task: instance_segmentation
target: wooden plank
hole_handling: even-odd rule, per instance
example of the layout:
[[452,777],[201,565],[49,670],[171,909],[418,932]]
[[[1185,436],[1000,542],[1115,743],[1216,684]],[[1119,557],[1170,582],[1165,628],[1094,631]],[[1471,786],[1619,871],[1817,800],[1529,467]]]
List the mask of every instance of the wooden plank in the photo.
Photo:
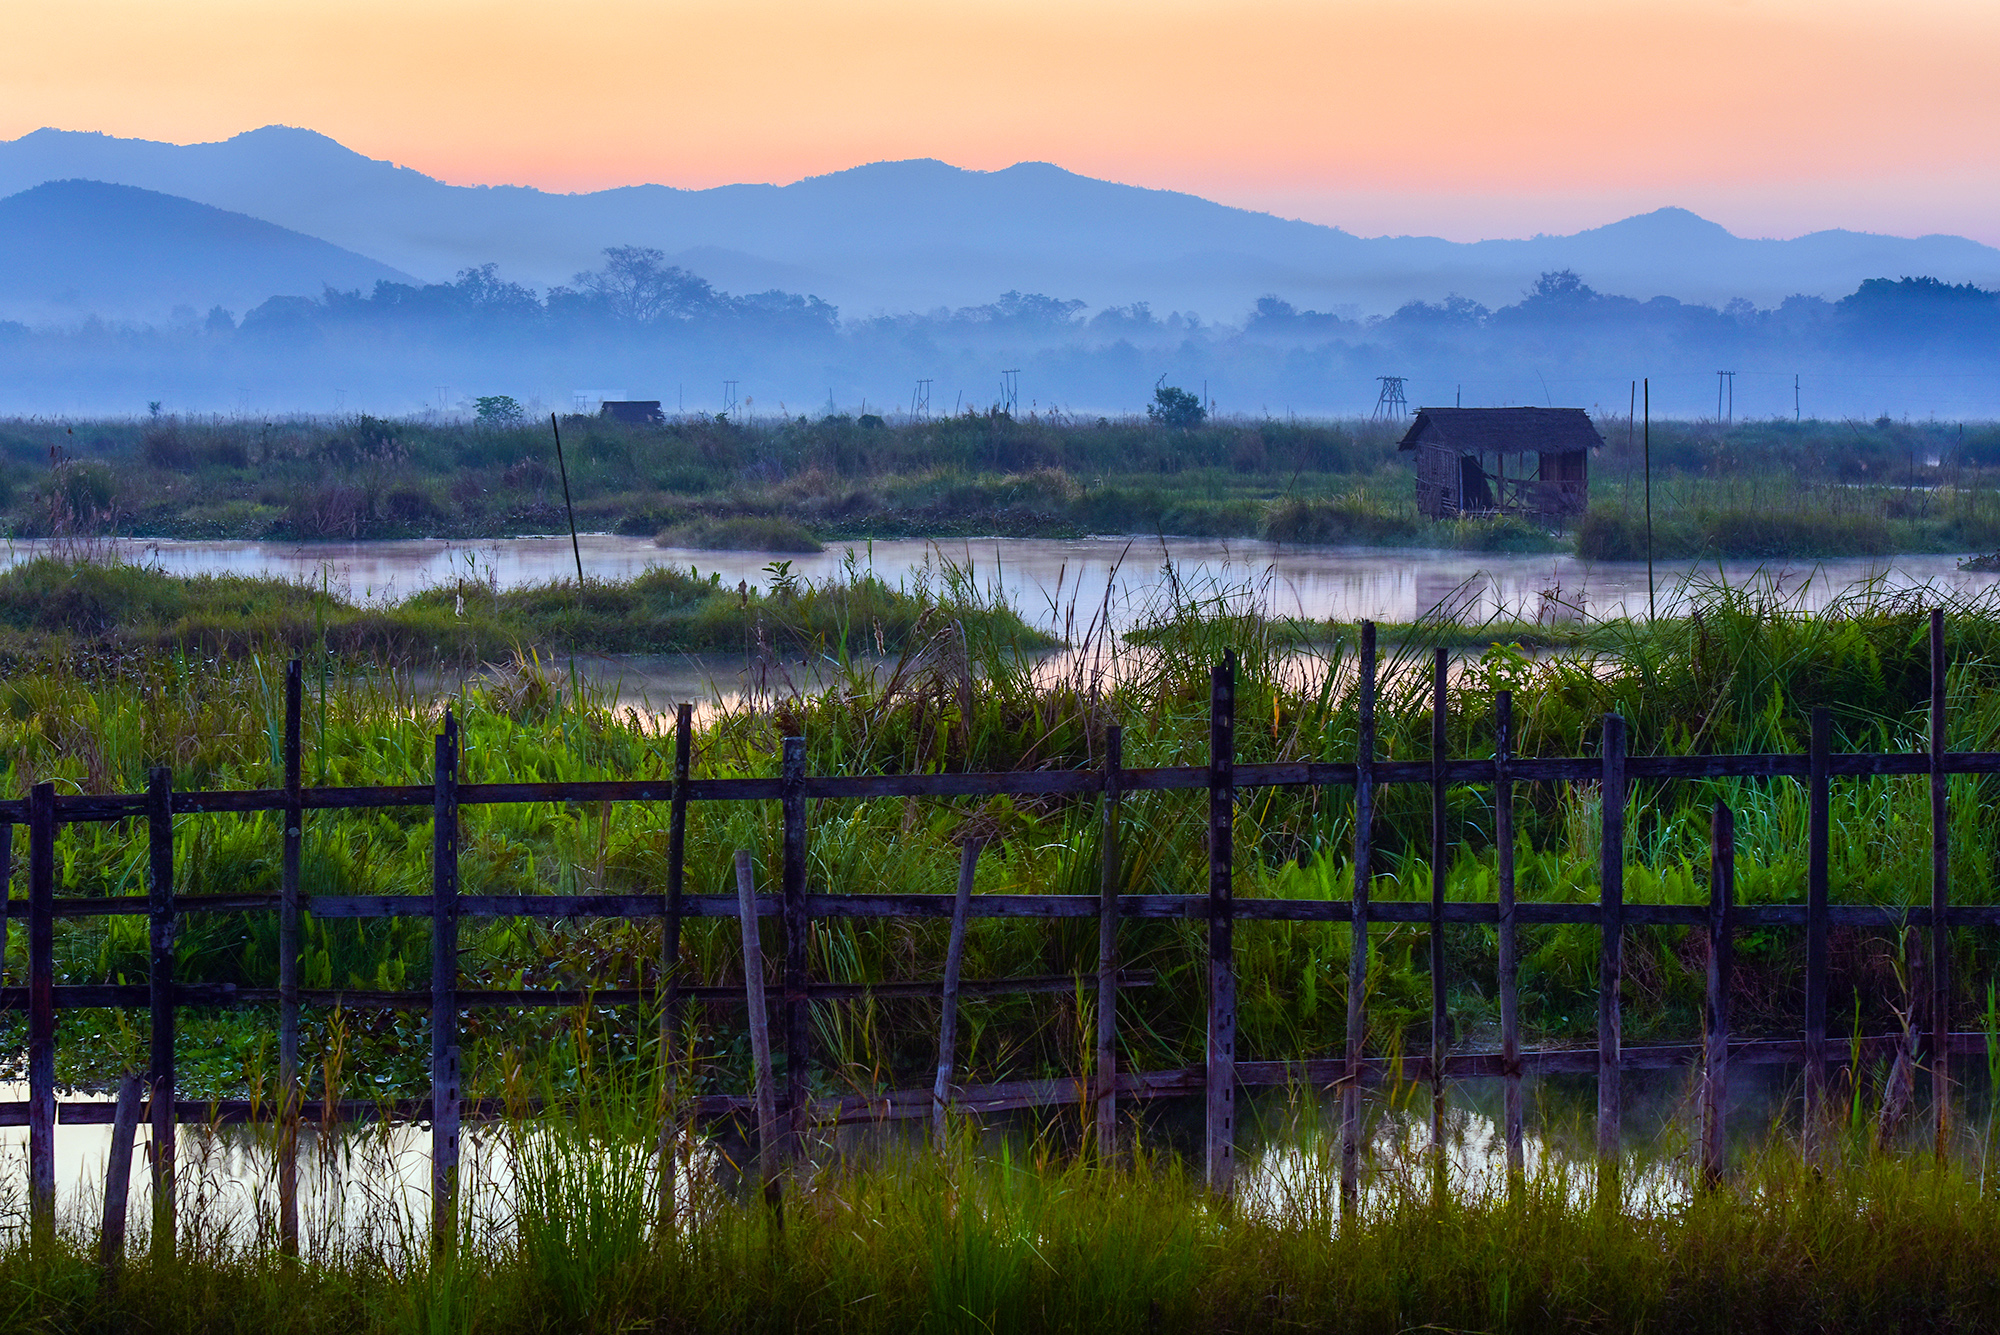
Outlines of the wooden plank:
[[1597,1146],[1600,1194],[1615,1201],[1621,1130],[1621,1000],[1623,949],[1623,884],[1626,721],[1614,713],[1603,718],[1601,802],[1600,941]]
[[785,1151],[787,1163],[798,1163],[811,1122],[809,957],[811,915],[806,896],[807,822],[804,737],[792,736],[782,740],[783,893],[785,1033],[789,1119]]
[[458,895],[459,818],[456,788],[459,742],[457,720],[447,707],[441,733],[435,738],[434,763],[431,1011],[431,1188],[433,1248],[440,1257],[454,1250],[457,1239],[457,1194],[460,1139],[460,1056],[457,1035],[458,921],[455,901]]
[[1351,927],[1351,943],[1346,1004],[1344,1068],[1342,1076],[1341,1200],[1344,1219],[1351,1216],[1358,1199],[1359,1163],[1362,1134],[1362,1079],[1364,1070],[1366,1027],[1365,1007],[1369,944],[1375,734],[1376,660],[1376,625],[1364,619],[1359,628],[1359,668],[1352,897],[1348,908]]
[[302,662],[294,657],[287,665],[283,754],[283,787],[288,802],[282,816],[281,890],[278,917],[279,1052],[279,1093],[283,1106],[276,1143],[279,1247],[282,1255],[297,1256],[299,1222],[297,1192],[298,1103],[302,1100],[299,1027],[301,871],[303,813],[301,767]]
[[1208,840],[1209,880],[1208,954],[1209,1002],[1206,1047],[1205,1181],[1209,1191],[1226,1199],[1233,1192],[1236,1012],[1231,903],[1233,898],[1234,710],[1236,660],[1234,650],[1227,650],[1223,661],[1211,671]]
[[1942,608],[1931,609],[1929,633],[1931,695],[1929,712],[1930,798],[1932,857],[1931,918],[1930,1042],[1935,1153],[1941,1164],[1947,1154],[1949,1135],[1950,1050],[1948,1042],[1950,1011],[1949,883],[1948,774],[1944,766],[1947,726],[1946,706],[1948,681]]
[[1817,1159],[1826,1131],[1826,1046],[1828,975],[1828,920],[1829,800],[1828,757],[1831,733],[1830,712],[1824,707],[1815,707],[1811,713],[1808,791],[1808,869],[1806,939],[1806,987],[1804,1020],[1806,1116],[1804,1134],[1807,1157]]
[[1448,749],[1447,649],[1438,646],[1433,655],[1431,746],[1433,776],[1431,785],[1430,876],[1431,887],[1428,929],[1431,1070],[1436,1073],[1430,1084],[1430,1156],[1436,1190],[1441,1194],[1446,1188],[1446,1086],[1444,1078],[1449,1050],[1445,937],[1445,910],[1450,852],[1448,840],[1447,786],[1444,774]]
[[683,1012],[680,961],[684,894],[686,825],[691,766],[692,704],[682,701],[676,710],[673,794],[670,807],[667,882],[660,959],[659,1047],[663,1103],[658,1154],[658,1204],[661,1227],[671,1229],[676,1219],[677,1176],[682,1132],[680,1077],[681,1056],[676,1045]]
[[1097,1153],[1101,1162],[1110,1163],[1115,1156],[1117,1123],[1117,1063],[1118,943],[1119,891],[1122,881],[1119,835],[1121,798],[1122,726],[1107,726],[1100,821],[1100,883],[1095,1066],[1097,1077],[1094,1109]]
[[1524,1176],[1523,1091],[1520,1067],[1518,975],[1515,887],[1514,788],[1511,776],[1512,692],[1503,690],[1496,694],[1494,782],[1497,936],[1496,980],[1499,999],[1503,1077],[1503,1106],[1502,1127],[1510,1192],[1518,1193]]
[[177,933],[177,909],[174,881],[174,799],[171,770],[163,766],[151,769],[148,782],[149,905],[149,968],[148,991],[150,1048],[148,1068],[152,1181],[152,1249],[156,1262],[173,1257],[176,1247],[177,1120],[173,1112],[177,1093],[175,940]]
[[142,1074],[128,1072],[122,1077],[114,1107],[113,1128],[107,1158],[100,1238],[100,1263],[109,1278],[114,1278],[123,1260],[128,1217],[130,1172],[137,1126],[146,1082]]
[[764,995],[763,967],[751,852],[737,849],[735,860],[743,966],[748,1007],[748,1024],[753,1066],[753,1095],[757,1118],[759,1175],[768,1202],[776,1205],[781,1187],[778,1121],[767,1008]]
[[933,1090],[933,1112],[932,1133],[933,1147],[941,1153],[947,1148],[947,1113],[951,1102],[960,988],[960,979],[966,938],[967,916],[977,861],[986,841],[983,836],[973,836],[961,845],[961,862],[941,988],[939,1055]]
[[39,1254],[54,1243],[55,1211],[55,1112],[54,1063],[57,1013],[54,1004],[53,918],[48,911],[54,888],[55,795],[52,784],[42,783],[31,788],[29,807],[29,914],[28,918],[29,1010],[29,1197],[32,1243]]
[[1733,924],[1735,835],[1733,813],[1725,802],[1717,801],[1712,818],[1709,943],[1705,1001],[1705,1045],[1702,1093],[1701,1180],[1711,1187],[1721,1180],[1725,1161],[1725,1122],[1730,1024],[1729,1003],[1733,969]]

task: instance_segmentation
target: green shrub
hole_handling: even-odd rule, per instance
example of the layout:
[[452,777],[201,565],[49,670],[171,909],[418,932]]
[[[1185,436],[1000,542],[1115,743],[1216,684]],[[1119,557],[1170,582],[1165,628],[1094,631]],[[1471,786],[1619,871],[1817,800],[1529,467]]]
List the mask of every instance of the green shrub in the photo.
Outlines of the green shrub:
[[656,545],[667,547],[788,553],[819,553],[824,546],[792,520],[776,516],[733,516],[725,518],[697,518],[661,530],[655,537]]

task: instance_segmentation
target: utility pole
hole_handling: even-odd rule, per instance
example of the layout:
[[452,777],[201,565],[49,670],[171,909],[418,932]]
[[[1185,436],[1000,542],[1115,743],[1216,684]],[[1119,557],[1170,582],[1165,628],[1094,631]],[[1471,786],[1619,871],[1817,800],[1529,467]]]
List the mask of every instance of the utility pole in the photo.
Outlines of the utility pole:
[[1020,373],[1019,368],[1002,370],[1000,410],[1011,418],[1018,414],[1019,384],[1018,378]]
[[[1734,371],[1718,371],[1718,422],[1727,425],[1733,424],[1733,387]],[[1725,386],[1727,397],[1727,408],[1725,414]]]
[[738,404],[737,397],[737,387],[740,382],[736,380],[725,380],[724,385],[724,404],[723,415],[733,419],[737,411]]
[[912,398],[911,417],[913,421],[928,421],[930,416],[930,388],[933,383],[931,379],[920,379],[916,383]]
[[1400,376],[1377,376],[1379,384],[1378,400],[1372,417],[1376,419],[1388,417],[1393,419],[1408,415],[1408,407],[1404,389],[1406,377]]
[[1795,402],[1795,426],[1800,420],[1800,395],[1799,376],[1796,372],[1794,378]]

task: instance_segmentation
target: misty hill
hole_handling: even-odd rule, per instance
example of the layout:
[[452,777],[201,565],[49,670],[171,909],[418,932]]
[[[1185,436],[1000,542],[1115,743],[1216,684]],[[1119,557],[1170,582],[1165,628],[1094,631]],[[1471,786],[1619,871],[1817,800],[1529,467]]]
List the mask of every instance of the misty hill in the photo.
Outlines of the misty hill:
[[371,286],[378,280],[407,280],[406,274],[335,245],[250,216],[128,185],[65,178],[37,185],[0,200],[0,315],[17,319],[73,321],[86,315],[163,320],[181,307],[183,316],[219,305],[242,311],[275,294],[317,295],[327,287]]
[[184,146],[46,129],[0,145],[0,194],[68,176],[122,182],[249,214],[323,238],[436,282],[470,266],[496,261],[507,278],[546,287],[594,265],[607,245],[649,245],[729,291],[783,290],[816,294],[853,316],[982,303],[1009,289],[1079,299],[1098,309],[1140,301],[1234,322],[1265,293],[1320,309],[1386,313],[1413,299],[1436,301],[1453,292],[1494,307],[1517,300],[1544,271],[1574,269],[1602,290],[1720,305],[1735,297],[1770,306],[1795,293],[1836,299],[1869,278],[1926,275],[1951,283],[2000,284],[2000,251],[1959,237],[1898,238],[1832,230],[1790,240],[1743,239],[1684,210],[1670,208],[1573,235],[1459,244],[1425,237],[1361,238],[1338,229],[1225,206],[1182,193],[1112,184],[1034,162],[982,173],[927,160],[872,164],[780,186],[736,185],[691,192],[650,184],[568,196],[519,187],[459,187],[356,153],[313,131],[271,126],[215,143]]

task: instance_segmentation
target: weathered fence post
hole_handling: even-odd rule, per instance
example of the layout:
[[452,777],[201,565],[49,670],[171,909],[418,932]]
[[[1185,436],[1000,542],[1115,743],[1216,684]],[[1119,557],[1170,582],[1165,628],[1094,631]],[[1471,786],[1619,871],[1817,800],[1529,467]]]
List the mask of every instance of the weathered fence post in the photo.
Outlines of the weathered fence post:
[[145,1081],[142,1075],[128,1071],[122,1078],[116,1100],[112,1132],[107,1160],[100,1241],[100,1262],[109,1280],[114,1278],[123,1258],[126,1237],[131,1163]]
[[759,1173],[767,1203],[775,1208],[781,1201],[782,1190],[778,1148],[779,1135],[768,1016],[765,993],[754,872],[750,850],[736,850],[735,865],[744,970],[747,1017],[753,1064],[753,1101],[757,1119]]
[[941,989],[939,1053],[933,1092],[932,1132],[934,1149],[942,1153],[946,1148],[947,1122],[954,1063],[961,973],[972,891],[977,862],[986,839],[976,836],[966,840],[961,849],[961,863],[954,901]]
[[1948,836],[1946,749],[1946,703],[1947,673],[1942,609],[1933,608],[1930,621],[1931,694],[1929,716],[1929,758],[1932,848],[1930,1041],[1935,1128],[1935,1153],[1941,1161],[1947,1150],[1949,1127],[1950,952],[1948,922],[1950,866]]
[[38,1251],[54,1241],[55,1203],[54,1135],[55,1131],[54,1056],[56,1020],[53,990],[53,923],[54,845],[57,827],[53,784],[43,783],[32,787],[28,804],[30,828],[28,930],[29,986],[29,1193],[32,1240]]
[[283,758],[283,785],[281,891],[278,922],[279,1040],[279,1100],[278,1150],[279,1242],[281,1254],[296,1256],[298,1249],[297,1151],[302,1094],[299,1059],[301,862],[303,809],[301,782],[301,662],[294,657],[287,666]]
[[175,939],[177,931],[171,769],[156,766],[149,773],[148,784],[150,1060],[148,1072],[152,1159],[152,1248],[156,1260],[172,1256],[176,1244],[177,1072],[176,1053]]
[[456,1199],[460,1141],[460,1069],[456,1027],[458,930],[458,800],[457,796],[458,724],[447,707],[441,733],[435,739],[433,885],[431,909],[433,940],[431,991],[432,1221],[434,1247],[442,1252],[454,1247],[457,1233]]
[[1621,1000],[1623,949],[1623,886],[1626,726],[1623,717],[1608,713],[1603,720],[1601,807],[1600,984],[1599,988],[1597,1145],[1600,1202],[1607,1204],[1617,1203],[1621,1126]]
[[1233,1191],[1233,1158],[1236,1012],[1233,948],[1233,743],[1236,658],[1233,649],[1212,669],[1209,780],[1209,894],[1208,898],[1209,990],[1205,1083],[1206,1101],[1206,1182],[1210,1191],[1225,1198]]
[[1827,1071],[1826,1039],[1829,977],[1828,908],[1829,782],[1830,714],[1824,706],[1812,709],[1808,764],[1808,876],[1806,918],[1806,977],[1804,1046],[1806,1102],[1804,1134],[1807,1158],[1816,1158],[1823,1148],[1825,1134]]
[[1119,988],[1118,901],[1122,867],[1118,842],[1121,798],[1122,726],[1112,725],[1106,729],[1100,841],[1101,862],[1095,1068],[1097,1073],[1095,1116],[1098,1156],[1107,1164],[1115,1155],[1117,1102],[1116,1015]]
[[781,793],[783,825],[783,914],[785,953],[784,982],[789,1127],[786,1156],[795,1165],[803,1149],[811,1117],[809,1069],[810,1055],[809,965],[810,923],[806,902],[807,830],[805,788],[805,743],[803,737],[783,738]]
[[1448,650],[1442,647],[1434,649],[1431,734],[1431,830],[1430,853],[1431,891],[1428,922],[1431,1017],[1430,1071],[1431,1103],[1429,1127],[1434,1188],[1441,1194],[1447,1186],[1446,1123],[1446,1071],[1449,1048],[1449,1022],[1447,1002],[1444,921],[1449,858],[1446,771],[1448,743],[1447,691]]
[[681,1016],[680,993],[680,954],[684,885],[686,818],[691,765],[691,705],[683,701],[676,710],[673,796],[671,800],[665,913],[659,963],[659,1048],[663,1102],[658,1153],[658,1207],[661,1228],[671,1228],[675,1220],[678,1162],[681,1126],[677,1037]]
[[1373,773],[1375,740],[1376,628],[1372,620],[1360,623],[1360,633],[1353,866],[1354,878],[1351,908],[1351,938],[1346,1011],[1345,1062],[1342,1090],[1341,1197],[1343,1220],[1351,1220],[1358,1196],[1366,1026],[1365,1006],[1369,942],[1369,910],[1373,807]]
[[1702,1092],[1701,1179],[1705,1185],[1713,1186],[1723,1175],[1725,1147],[1724,1122],[1726,1104],[1729,1033],[1729,999],[1733,961],[1734,836],[1733,812],[1725,802],[1716,802],[1711,826],[1711,877],[1709,908],[1709,943],[1705,1005],[1706,1040]]
[[1495,701],[1495,835],[1498,912],[1496,972],[1500,1014],[1503,1081],[1503,1136],[1511,1191],[1518,1190],[1524,1171],[1523,1138],[1523,1098],[1519,1042],[1518,974],[1515,892],[1514,801],[1511,760],[1512,702],[1511,691],[1498,691]]

